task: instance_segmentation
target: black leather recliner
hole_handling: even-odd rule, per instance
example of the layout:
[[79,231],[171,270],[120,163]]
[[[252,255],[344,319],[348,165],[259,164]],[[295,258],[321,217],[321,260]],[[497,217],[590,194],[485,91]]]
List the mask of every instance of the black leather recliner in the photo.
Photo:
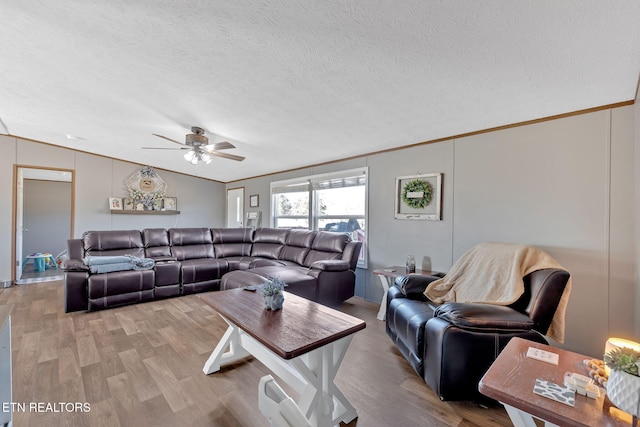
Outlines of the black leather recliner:
[[511,338],[518,337],[547,344],[546,335],[570,276],[566,270],[549,268],[535,271],[524,277],[525,293],[513,304],[506,306],[487,304],[449,302],[439,305],[428,300],[423,293],[427,285],[440,277],[412,275],[398,277],[388,292],[386,319],[386,332],[413,368],[437,394],[441,400],[474,400],[482,403],[489,400],[478,392],[478,382]]

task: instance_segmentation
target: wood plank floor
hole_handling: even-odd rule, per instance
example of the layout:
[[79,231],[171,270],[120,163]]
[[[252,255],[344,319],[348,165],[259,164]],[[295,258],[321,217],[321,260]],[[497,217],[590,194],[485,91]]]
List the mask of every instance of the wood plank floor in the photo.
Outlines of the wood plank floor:
[[[208,376],[201,373],[204,363],[226,329],[224,321],[195,295],[181,297],[90,313],[64,313],[62,281],[20,285],[0,290],[0,304],[12,304],[13,402],[26,404],[25,411],[14,411],[14,426],[266,426],[270,425],[257,408],[257,389],[259,378],[270,373],[259,361],[249,359]],[[391,426],[511,426],[503,408],[484,408],[469,402],[441,402],[396,350],[384,331],[384,322],[376,320],[377,305],[352,297],[340,310],[367,321],[366,329],[356,333],[336,379],[338,385],[358,411],[359,416],[350,426],[366,427]],[[68,412],[59,402],[84,404],[88,412]],[[41,411],[28,410],[31,403],[52,404]],[[286,389],[295,399],[294,391]]]

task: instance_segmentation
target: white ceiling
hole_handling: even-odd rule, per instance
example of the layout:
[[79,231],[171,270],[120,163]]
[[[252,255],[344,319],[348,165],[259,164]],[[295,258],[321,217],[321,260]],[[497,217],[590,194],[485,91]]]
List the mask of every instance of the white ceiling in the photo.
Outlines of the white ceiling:
[[[528,120],[634,99],[640,71],[640,0],[487,1],[383,0],[223,0],[175,1],[129,0],[3,0],[0,4],[0,114],[0,132],[166,169],[226,182]],[[212,142],[228,140],[238,147],[227,152],[247,157],[242,163],[216,157],[211,164],[193,166],[184,160],[180,151],[140,149],[144,146],[173,147],[177,145],[150,135],[154,132],[182,141],[192,125],[205,127]]]

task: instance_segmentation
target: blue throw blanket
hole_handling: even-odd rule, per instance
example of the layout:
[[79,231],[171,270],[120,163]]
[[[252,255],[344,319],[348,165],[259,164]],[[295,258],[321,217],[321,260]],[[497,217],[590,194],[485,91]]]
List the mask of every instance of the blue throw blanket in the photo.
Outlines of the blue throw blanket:
[[124,255],[120,256],[88,256],[83,259],[84,263],[89,266],[92,273],[107,273],[116,271],[137,270],[145,270],[152,269],[155,264],[154,260],[149,258],[141,258],[130,255]]

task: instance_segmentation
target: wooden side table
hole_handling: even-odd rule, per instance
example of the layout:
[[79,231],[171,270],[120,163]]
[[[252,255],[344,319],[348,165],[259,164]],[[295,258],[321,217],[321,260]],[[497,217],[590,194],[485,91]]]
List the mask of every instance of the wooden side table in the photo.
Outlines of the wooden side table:
[[[628,426],[632,423],[630,415],[613,407],[603,393],[595,399],[576,394],[574,407],[532,393],[537,378],[563,385],[565,372],[574,372],[584,375],[589,375],[583,361],[592,357],[514,337],[496,359],[479,383],[479,392],[502,403],[515,426],[520,427],[536,426],[534,419],[544,420],[546,426],[566,426],[599,427]],[[526,356],[529,346],[558,354],[558,365],[543,362]]]
[[[387,294],[390,287],[393,286],[396,277],[406,275],[406,267],[402,266],[394,266],[375,270],[372,272],[379,277],[383,290],[383,295],[379,311],[377,317],[378,320],[385,320],[386,316]],[[428,276],[432,275],[437,272],[426,270],[416,269],[415,273],[410,273],[413,274]]]

